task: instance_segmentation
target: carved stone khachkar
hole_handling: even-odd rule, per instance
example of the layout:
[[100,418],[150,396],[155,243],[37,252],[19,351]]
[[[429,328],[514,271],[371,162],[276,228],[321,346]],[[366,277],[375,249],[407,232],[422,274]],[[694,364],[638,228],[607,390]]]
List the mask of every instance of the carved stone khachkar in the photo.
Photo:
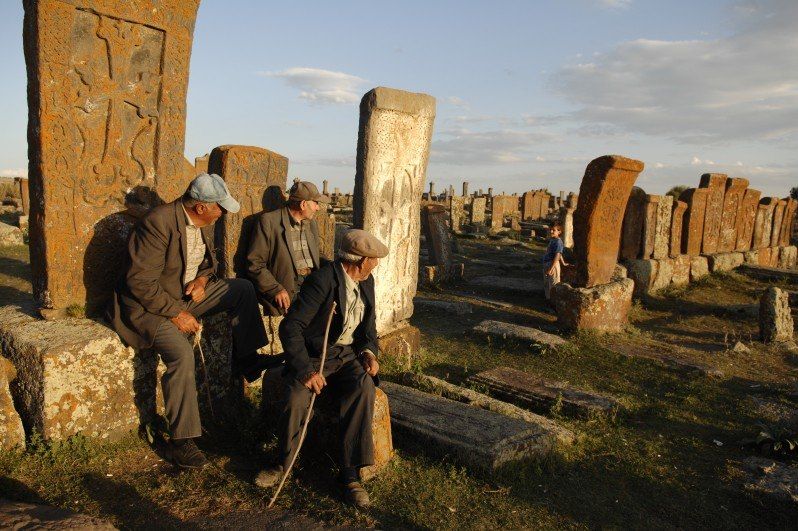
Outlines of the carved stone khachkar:
[[29,0],[25,2],[24,45],[28,76],[29,117],[28,130],[31,205],[30,232],[34,295],[40,307],[61,310],[73,305],[86,306],[89,312],[104,305],[121,264],[127,237],[135,217],[129,214],[177,197],[183,190],[194,167],[183,157],[184,144],[186,93],[193,30],[199,0],[161,0],[155,9],[152,0]]
[[646,217],[646,203],[647,195],[644,190],[638,187],[633,187],[631,191],[624,215],[622,229],[621,246],[619,256],[622,259],[636,259],[641,257],[643,229],[645,225]]
[[748,188],[745,192],[740,208],[738,212],[737,225],[737,234],[735,250],[740,251],[747,251],[752,248],[752,242],[758,207],[761,195],[760,191]]
[[674,201],[671,219],[669,256],[674,259],[681,254],[682,229],[684,218],[684,214],[687,209],[687,204],[685,201]]
[[620,244],[621,229],[627,202],[634,183],[644,166],[643,162],[613,155],[600,157],[592,161],[587,167],[580,187],[579,202],[574,215],[574,246],[577,262],[576,287],[588,287],[609,282],[616,265]]
[[789,297],[787,292],[779,288],[772,286],[764,291],[760,299],[759,321],[761,341],[770,342],[792,341],[794,325],[789,302]]
[[779,199],[775,197],[765,197],[759,201],[754,228],[752,248],[756,250],[770,248],[770,239],[775,208],[778,205]]
[[643,229],[643,258],[653,258],[657,259],[666,258],[669,252],[670,230],[673,200],[673,196],[648,195],[646,201],[646,208]]
[[420,200],[424,185],[435,113],[435,99],[427,95],[380,87],[365,93],[360,105],[360,121],[357,151],[354,210],[353,215],[354,226],[370,232],[388,246],[389,252],[374,272],[375,282],[378,335],[386,334],[412,315],[417,284],[420,237]]
[[718,247],[720,238],[720,231],[723,214],[723,207],[727,177],[725,174],[702,174],[699,187],[707,189],[708,191],[705,213],[702,246],[702,254],[712,254],[718,251]]
[[718,245],[718,252],[727,252],[734,251],[737,243],[737,232],[738,220],[740,211],[749,181],[743,178],[729,178],[726,182],[726,189],[724,197],[723,208],[721,220],[721,227]]
[[708,190],[704,188],[689,188],[681,193],[679,200],[686,203],[687,207],[682,224],[681,252],[690,256],[697,256],[701,254],[701,250],[706,207],[708,196]]
[[449,196],[449,221],[451,230],[456,233],[460,233],[462,229],[462,226],[465,222],[465,207],[468,197],[462,196]]
[[500,230],[503,226],[504,220],[507,215],[511,218],[517,217],[519,213],[518,208],[518,197],[507,195],[501,194],[503,195],[493,196],[491,211],[492,215],[490,228],[494,231]]
[[471,204],[470,219],[470,224],[485,224],[486,210],[487,200],[485,196],[474,197]]
[[208,168],[210,172],[220,175],[225,181],[233,197],[241,203],[241,210],[236,214],[228,212],[215,225],[217,247],[220,251],[220,274],[228,279],[237,275],[246,279],[246,256],[252,225],[260,212],[274,210],[282,206],[282,194],[287,182],[288,159],[280,154],[258,147],[230,145],[213,148],[210,156]]

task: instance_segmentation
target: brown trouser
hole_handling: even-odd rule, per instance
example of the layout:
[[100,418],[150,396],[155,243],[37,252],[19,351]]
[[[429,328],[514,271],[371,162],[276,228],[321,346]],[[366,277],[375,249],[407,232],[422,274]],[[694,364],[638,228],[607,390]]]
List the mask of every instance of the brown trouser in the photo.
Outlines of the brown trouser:
[[[170,320],[164,319],[156,333],[152,349],[160,355],[166,366],[166,371],[161,380],[167,418],[170,424],[172,438],[176,439],[200,437],[201,429],[195,374],[195,361],[193,345],[185,334],[181,333]],[[259,348],[267,344],[266,332],[261,318],[254,287],[247,279],[223,279],[210,282],[206,288],[206,297],[200,303],[188,302],[186,310],[196,318],[227,311],[231,318],[234,358],[245,357],[252,354]]]
[[[341,467],[361,467],[374,464],[374,449],[372,427],[375,397],[375,385],[372,377],[367,374],[356,357],[351,347],[330,346],[323,373],[327,381],[327,386],[322,390],[322,394],[330,394],[336,399],[338,410],[340,450],[339,451],[339,463]],[[293,454],[296,450],[304,418],[313,393],[293,376],[286,377],[287,398],[280,422],[278,463],[287,467]],[[316,369],[320,360],[316,359]]]

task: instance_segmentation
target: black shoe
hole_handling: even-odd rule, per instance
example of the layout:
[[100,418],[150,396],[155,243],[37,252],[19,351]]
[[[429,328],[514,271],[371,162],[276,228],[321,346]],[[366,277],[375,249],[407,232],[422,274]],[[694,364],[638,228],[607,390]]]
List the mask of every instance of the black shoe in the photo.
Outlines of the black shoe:
[[272,356],[254,354],[240,360],[235,360],[233,370],[234,374],[242,376],[250,383],[254,382],[261,377],[263,372],[283,365],[285,360],[284,354]]
[[370,507],[370,499],[368,494],[360,482],[354,481],[346,484],[339,484],[343,492],[343,497],[347,503],[359,509],[364,509]]
[[196,445],[192,439],[178,439],[171,441],[169,445],[170,449],[170,460],[176,466],[183,469],[203,469],[209,462],[203,453]]

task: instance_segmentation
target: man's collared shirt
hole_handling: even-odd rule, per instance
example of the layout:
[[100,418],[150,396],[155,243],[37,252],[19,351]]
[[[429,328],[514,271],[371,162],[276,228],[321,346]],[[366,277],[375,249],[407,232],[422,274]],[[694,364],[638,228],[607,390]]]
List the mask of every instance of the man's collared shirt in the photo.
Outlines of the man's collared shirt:
[[345,308],[343,308],[343,323],[342,332],[335,345],[351,345],[354,339],[352,335],[363,319],[365,308],[359,283],[351,279],[340,263],[335,266],[340,268],[345,280],[345,290],[346,294],[345,303]]
[[199,268],[205,257],[207,250],[200,228],[194,225],[194,224],[181,202],[186,219],[186,249],[187,253],[186,260],[186,266],[183,281],[184,286],[196,278]]
[[309,269],[313,269],[314,265],[309,248],[307,238],[307,225],[304,220],[300,222],[296,221],[289,211],[288,216],[290,220],[290,226],[287,231],[288,241],[293,259],[295,268],[299,271]]

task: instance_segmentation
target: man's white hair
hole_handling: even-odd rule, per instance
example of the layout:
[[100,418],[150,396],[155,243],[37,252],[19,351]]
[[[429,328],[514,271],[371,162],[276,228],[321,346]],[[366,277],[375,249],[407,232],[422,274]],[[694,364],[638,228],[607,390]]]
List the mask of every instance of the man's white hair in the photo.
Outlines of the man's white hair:
[[345,262],[352,263],[358,263],[363,257],[347,252],[343,250],[339,249],[337,254],[340,259]]

